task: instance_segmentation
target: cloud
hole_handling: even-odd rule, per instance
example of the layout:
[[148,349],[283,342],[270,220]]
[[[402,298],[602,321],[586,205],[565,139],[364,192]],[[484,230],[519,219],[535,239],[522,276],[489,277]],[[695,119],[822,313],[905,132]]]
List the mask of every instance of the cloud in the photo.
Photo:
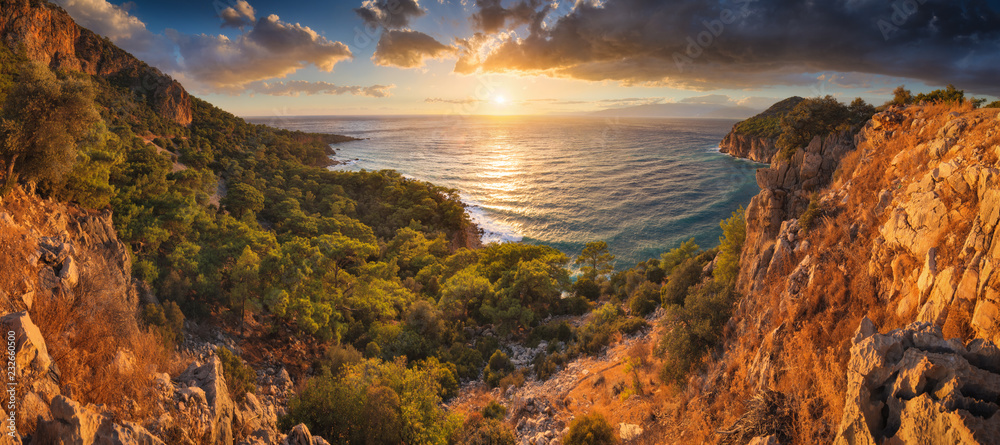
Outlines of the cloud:
[[416,68],[424,66],[426,60],[444,58],[454,55],[457,50],[454,46],[445,45],[428,35],[417,31],[407,30],[389,30],[382,34],[371,60],[377,65],[384,66],[392,66],[402,68]]
[[[542,20],[549,11],[551,7],[540,0],[523,0],[508,8],[503,7],[500,0],[476,0],[476,6],[477,10],[471,17],[474,29],[486,33],[494,33],[508,28],[512,29],[525,24],[540,24]],[[546,8],[539,9],[544,4]]]
[[751,96],[735,100],[735,105],[755,109],[763,110],[780,101],[782,99],[771,97],[767,97]]
[[248,84],[246,90],[254,93],[278,96],[323,95],[337,95],[348,94],[379,98],[391,96],[391,90],[396,85],[374,85],[365,87],[357,86],[340,86],[327,82],[319,81],[315,82],[297,81],[279,81],[269,82],[259,81]]
[[195,80],[215,89],[238,89],[250,82],[288,75],[308,65],[313,65],[323,71],[331,72],[337,62],[353,58],[346,44],[330,41],[306,26],[283,22],[274,14],[257,21],[253,28],[234,39],[221,35],[189,35],[170,30],[167,35],[177,44],[182,60],[183,72]]
[[[980,93],[1000,94],[1000,62],[1000,7],[995,2],[938,0],[891,2],[866,0],[807,2],[788,0],[677,1],[631,0],[607,0],[599,4],[580,2],[566,15],[541,19],[552,25],[532,27],[529,36],[494,36],[499,42],[482,37],[466,38],[456,73],[493,72],[618,81],[628,85],[659,85],[701,90],[724,88],[753,88],[772,85],[809,85],[817,81],[805,73],[829,72],[862,73],[911,78],[937,84],[952,83]],[[500,6],[486,0],[472,18],[481,31],[502,31],[498,19],[485,20]],[[548,14],[549,4],[534,9],[537,14]]]
[[173,56],[175,46],[165,36],[152,33],[141,20],[129,14],[125,8],[133,8],[135,4],[127,3],[120,7],[111,4],[104,0],[56,0],[57,4],[67,11],[76,22],[82,26],[110,39],[124,49],[150,64],[165,70],[174,70],[178,68],[176,60]]
[[485,100],[472,98],[456,99],[430,98],[426,98],[424,102],[431,103],[439,103],[452,104],[465,105],[477,103],[482,103],[487,101]]
[[681,103],[705,104],[720,105],[729,105],[733,102],[728,95],[713,94],[702,96],[690,97],[680,100]]
[[407,27],[411,19],[423,16],[427,13],[419,4],[418,0],[367,0],[363,2],[361,7],[354,10],[368,26],[375,28],[398,29]]
[[[205,92],[241,92],[252,82],[284,77],[310,65],[327,72],[331,72],[336,64],[354,57],[346,44],[338,41],[331,41],[306,26],[284,22],[275,14],[254,21],[255,12],[252,6],[244,0],[240,0],[218,13],[225,26],[239,27],[242,31],[233,39],[225,35],[187,34],[169,28],[162,34],[151,33],[142,21],[104,0],[59,0],[61,5],[79,24],[109,38],[116,44],[150,64],[157,67],[186,82],[188,88]],[[375,90],[370,90],[371,95],[377,97]]]
[[222,27],[231,27],[241,29],[248,26],[252,26],[256,21],[254,8],[245,0],[239,0],[233,5],[221,10],[218,16],[223,20]]

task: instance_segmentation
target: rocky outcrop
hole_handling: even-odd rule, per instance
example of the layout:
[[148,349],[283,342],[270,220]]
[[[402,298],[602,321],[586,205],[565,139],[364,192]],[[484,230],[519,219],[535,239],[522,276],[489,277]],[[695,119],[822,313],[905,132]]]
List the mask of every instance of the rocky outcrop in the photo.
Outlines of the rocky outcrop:
[[719,148],[721,153],[725,153],[735,157],[752,160],[756,162],[765,163],[770,163],[779,150],[776,144],[776,139],[740,133],[734,128],[720,143]]
[[785,272],[794,265],[790,257],[795,248],[799,229],[795,221],[808,207],[813,193],[828,184],[842,157],[855,148],[854,138],[848,133],[813,138],[809,145],[796,151],[789,159],[775,159],[770,167],[757,170],[756,179],[761,191],[746,208],[747,236],[740,264],[741,270],[737,288],[746,295],[761,288],[768,273]]
[[976,340],[967,347],[958,339],[945,340],[939,328],[928,323],[919,322],[886,334],[879,334],[871,321],[865,318],[855,333],[848,370],[848,386],[843,417],[835,444],[920,443],[924,444],[993,443],[1000,434],[1000,407],[996,404],[1000,396],[1000,350],[992,342]]
[[116,46],[105,38],[77,25],[67,13],[59,7],[44,1],[34,0],[4,0],[0,16],[0,38],[7,47],[16,51],[22,48],[29,59],[57,69],[65,69],[105,77],[130,86],[132,90],[148,101],[157,113],[182,125],[190,125],[192,117],[190,97],[180,84],[158,70],[149,66]]
[[146,429],[130,422],[115,423],[109,415],[103,415],[61,395],[55,397],[51,404],[52,420],[40,422],[31,443],[49,445],[110,445],[114,444],[135,445],[164,445],[163,441],[153,435]]
[[236,407],[230,395],[225,380],[221,360],[213,354],[204,364],[193,363],[176,379],[182,383],[177,393],[180,400],[179,409],[189,413],[191,418],[201,419],[198,430],[205,431],[205,438],[208,443],[232,445],[234,441],[233,422],[235,415]]
[[[79,304],[90,309],[103,311],[114,310],[134,313],[139,303],[131,275],[131,261],[128,247],[117,238],[110,211],[89,211],[70,205],[28,195],[16,188],[8,194],[0,205],[0,229],[6,233],[18,235],[5,248],[5,279],[0,281],[0,293],[13,297],[8,311],[30,310],[39,301],[57,299],[65,304]],[[126,328],[135,329],[133,320],[122,322],[129,324]],[[82,300],[78,295],[87,295]]]
[[733,126],[732,130],[720,143],[720,152],[729,154],[735,157],[747,159],[762,163],[771,163],[778,152],[777,139],[780,133],[779,124],[781,118],[787,114],[804,99],[796,96],[788,98],[774,104],[763,112]]

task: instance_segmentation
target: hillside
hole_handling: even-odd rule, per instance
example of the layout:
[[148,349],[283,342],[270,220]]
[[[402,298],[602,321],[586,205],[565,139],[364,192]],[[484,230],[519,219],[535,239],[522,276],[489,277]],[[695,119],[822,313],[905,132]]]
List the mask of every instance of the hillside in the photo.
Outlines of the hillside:
[[109,40],[79,26],[59,7],[46,1],[34,0],[3,0],[0,12],[0,39],[10,48],[21,51],[31,60],[58,69],[70,70],[102,77],[113,83],[130,89],[140,102],[146,102],[160,116],[182,125],[191,124],[191,98],[179,83],[112,44]]
[[186,93],[180,85],[71,21],[64,11],[43,1],[12,0],[0,11],[0,138],[0,315],[13,349],[13,431],[3,443],[246,444],[478,444],[845,443],[991,443],[1000,429],[1000,324],[1000,136],[997,109],[977,109],[952,87],[947,100],[876,109],[862,101],[844,105],[832,98],[788,99],[735,126],[725,144],[730,154],[771,163],[756,172],[760,194],[719,224],[723,234],[717,246],[697,246],[693,240],[627,269],[615,270],[607,242],[590,242],[575,258],[548,246],[515,243],[482,245],[457,191],[402,177],[397,172],[347,172],[328,169],[336,146],[353,138],[256,126]]
[[[995,400],[998,380],[994,302],[998,294],[998,196],[996,177],[1000,152],[997,110],[974,110],[969,106],[930,105],[891,109],[875,115],[854,140],[836,135],[817,139],[791,157],[757,173],[762,192],[747,207],[747,243],[742,255],[738,288],[746,295],[737,305],[722,352],[714,356],[706,373],[689,384],[684,410],[676,413],[678,423],[666,429],[695,442],[714,436],[697,425],[733,426],[753,435],[777,434],[798,443],[830,442],[877,443],[894,436],[906,443],[936,436],[944,443],[990,443],[999,421],[993,409],[979,410],[972,406]],[[760,413],[751,399],[778,392],[780,404]],[[951,389],[952,379],[982,381],[975,390],[967,385]],[[906,387],[904,377],[928,380],[906,391],[891,388]],[[833,178],[828,186],[809,182],[816,178]],[[866,337],[906,326],[887,337]]]
[[798,97],[790,97],[774,104],[766,110],[754,116],[735,124],[731,131],[720,144],[720,151],[731,155],[735,157],[744,158],[763,163],[769,163],[778,151],[777,139],[781,132],[780,123],[781,118],[795,108],[804,98]]

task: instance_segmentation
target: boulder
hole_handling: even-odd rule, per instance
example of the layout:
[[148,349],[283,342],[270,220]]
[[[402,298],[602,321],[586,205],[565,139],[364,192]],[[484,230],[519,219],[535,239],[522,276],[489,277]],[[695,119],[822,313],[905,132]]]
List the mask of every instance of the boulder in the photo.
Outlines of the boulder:
[[629,441],[634,439],[642,435],[644,430],[638,425],[634,424],[620,423],[619,426],[619,437],[625,441]]
[[32,321],[30,316],[26,311],[5,315],[0,321],[5,331],[13,333],[16,351],[16,364],[22,380],[33,380],[48,373],[53,362],[47,350],[45,342],[39,329]]
[[208,422],[209,428],[208,435],[209,443],[231,445],[234,439],[232,423],[234,419],[235,405],[229,394],[224,377],[221,360],[214,353],[205,363],[200,366],[193,362],[176,380],[193,387],[198,388],[204,392],[206,406],[210,415]]
[[31,444],[58,445],[164,445],[164,443],[144,428],[130,422],[114,423],[110,417],[101,414],[61,395],[54,398],[51,405],[52,419],[40,421],[32,439]]
[[919,443],[924,444],[991,443],[1000,433],[1000,407],[996,403],[1000,394],[1000,375],[995,365],[1000,361],[1000,354],[995,345],[979,340],[966,348],[961,341],[944,339],[939,327],[921,321],[886,334],[878,334],[870,320],[865,319],[855,334],[849,363],[846,404],[835,444]]
[[74,288],[79,282],[79,271],[76,262],[72,256],[67,256],[63,263],[62,267],[60,271],[59,277],[63,285],[67,286],[69,288]]

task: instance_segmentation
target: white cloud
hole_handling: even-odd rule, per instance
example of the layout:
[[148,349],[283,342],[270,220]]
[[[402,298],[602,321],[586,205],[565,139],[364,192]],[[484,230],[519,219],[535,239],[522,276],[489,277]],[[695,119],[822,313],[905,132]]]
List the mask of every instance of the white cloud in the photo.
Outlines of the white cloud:
[[222,27],[242,28],[253,25],[256,21],[254,8],[245,0],[238,0],[234,5],[224,8],[219,14],[223,22]]
[[[109,38],[116,44],[147,62],[186,82],[186,86],[197,91],[237,93],[244,91],[251,83],[287,76],[310,65],[330,73],[336,64],[354,57],[348,47],[342,42],[328,40],[307,26],[285,22],[273,14],[255,21],[256,11],[246,0],[240,0],[219,12],[223,25],[240,28],[240,35],[233,38],[220,34],[186,34],[169,28],[161,35],[149,31],[143,22],[126,11],[103,0],[55,0],[81,25]],[[385,86],[361,87],[364,94],[379,98],[379,91],[388,92]],[[334,85],[328,84],[328,90],[335,91]]]

